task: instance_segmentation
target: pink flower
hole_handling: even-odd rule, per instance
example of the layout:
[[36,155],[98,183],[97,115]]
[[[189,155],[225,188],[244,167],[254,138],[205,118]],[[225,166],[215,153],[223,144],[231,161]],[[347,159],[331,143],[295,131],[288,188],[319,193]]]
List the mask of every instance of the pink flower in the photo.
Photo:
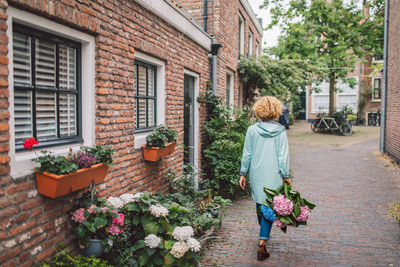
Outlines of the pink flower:
[[302,206],[300,207],[301,209],[301,213],[296,219],[296,221],[300,222],[304,222],[308,220],[310,214],[310,210],[308,206]]
[[102,212],[104,213],[108,211],[108,207],[102,207]]
[[122,228],[121,229],[115,224],[111,224],[111,226],[109,228],[109,233],[112,235],[119,235],[119,234],[124,232]]
[[82,208],[77,209],[74,213],[73,212],[72,220],[76,222],[83,223],[81,222],[85,220],[84,213],[86,211]]
[[117,218],[115,218],[111,221],[115,224],[118,224],[122,226],[124,225],[124,215],[123,213],[119,213],[118,215],[119,217]]
[[280,194],[280,195],[274,197],[273,199],[274,209],[278,214],[282,216],[286,216],[290,215],[292,211],[294,206],[293,202],[289,199],[286,199],[284,195]]
[[88,212],[92,214],[93,213],[97,213],[95,209],[96,208],[98,207],[94,204],[93,204],[88,208]]
[[286,227],[286,224],[282,222],[278,219],[277,218],[274,222],[274,225],[279,227],[282,228]]

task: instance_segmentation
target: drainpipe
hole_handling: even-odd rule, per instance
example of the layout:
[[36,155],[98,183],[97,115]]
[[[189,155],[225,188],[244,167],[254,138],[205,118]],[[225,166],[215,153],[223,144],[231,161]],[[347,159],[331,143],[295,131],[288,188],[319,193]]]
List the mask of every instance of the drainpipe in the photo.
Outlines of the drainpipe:
[[204,13],[203,17],[204,21],[204,26],[203,28],[205,32],[207,32],[207,28],[208,12],[208,4],[207,0],[204,0]]
[[389,14],[389,0],[385,0],[385,14],[384,35],[384,57],[383,78],[382,103],[381,122],[381,126],[380,147],[380,151],[381,153],[385,153],[385,140],[386,118],[386,112],[387,80],[387,72],[388,50],[388,36]]
[[213,91],[216,96],[217,94],[217,57],[219,48],[223,47],[222,46],[222,45],[217,43],[214,37],[212,40],[211,50],[212,58],[212,77]]

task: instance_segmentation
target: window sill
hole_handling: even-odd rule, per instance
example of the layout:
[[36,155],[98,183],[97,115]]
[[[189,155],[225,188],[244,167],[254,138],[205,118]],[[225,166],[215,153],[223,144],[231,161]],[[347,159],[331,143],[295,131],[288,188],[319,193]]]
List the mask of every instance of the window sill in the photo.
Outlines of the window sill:
[[137,149],[141,148],[142,145],[146,144],[146,137],[154,132],[152,130],[150,131],[135,133],[134,144],[134,148]]
[[[20,179],[26,176],[34,173],[34,168],[39,166],[38,163],[31,161],[41,155],[40,150],[33,152],[29,151],[23,152],[18,152],[14,155],[14,159],[10,163],[10,167],[11,169],[10,174],[13,179],[16,180]],[[60,146],[56,148],[47,151],[51,152],[56,156],[66,156],[71,148],[74,151],[78,150],[83,144],[76,144],[70,145]]]
[[371,99],[372,104],[373,103],[377,103],[381,102],[381,99]]

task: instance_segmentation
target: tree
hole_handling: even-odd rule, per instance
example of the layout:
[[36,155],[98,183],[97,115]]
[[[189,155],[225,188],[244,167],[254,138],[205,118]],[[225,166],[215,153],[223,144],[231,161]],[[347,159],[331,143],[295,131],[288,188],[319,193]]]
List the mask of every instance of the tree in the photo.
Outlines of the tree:
[[[306,60],[321,70],[319,78],[329,82],[329,105],[330,115],[334,110],[334,94],[338,80],[348,84],[353,88],[357,85],[356,80],[347,76],[348,73],[353,71],[357,59],[364,60],[367,55],[381,55],[383,50],[383,26],[384,0],[363,0],[359,5],[353,0],[344,1],[340,0],[264,0],[263,8],[270,8],[273,20],[269,26],[281,25],[284,34],[279,38],[279,46],[270,51],[281,59],[299,59]],[[365,14],[364,10],[369,10],[369,14]]]
[[250,59],[242,57],[239,62],[238,68],[238,72],[240,76],[247,93],[246,103],[250,105],[257,93],[257,92],[262,95],[271,95],[277,97],[285,102],[296,99],[300,90],[305,90],[306,86],[311,84],[313,80],[313,77],[317,70],[310,64],[302,60],[285,59],[279,60],[266,57],[252,58]]

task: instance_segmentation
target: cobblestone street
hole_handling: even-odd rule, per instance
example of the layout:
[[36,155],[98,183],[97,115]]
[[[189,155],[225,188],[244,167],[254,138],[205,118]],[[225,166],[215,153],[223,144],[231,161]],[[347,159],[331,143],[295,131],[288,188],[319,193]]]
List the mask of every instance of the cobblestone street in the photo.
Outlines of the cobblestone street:
[[294,173],[294,189],[300,191],[304,197],[317,205],[311,214],[308,227],[289,228],[286,235],[274,226],[267,247],[272,256],[264,262],[257,261],[256,256],[259,229],[256,218],[254,201],[248,200],[241,200],[233,203],[223,220],[221,230],[217,233],[218,237],[211,242],[202,261],[202,266],[400,266],[400,224],[395,222],[388,214],[388,206],[395,201],[400,199],[400,170],[378,155],[379,145],[379,127],[356,127],[354,135],[349,138],[331,135],[312,134],[307,123],[299,123],[288,131],[291,154],[291,167]]

